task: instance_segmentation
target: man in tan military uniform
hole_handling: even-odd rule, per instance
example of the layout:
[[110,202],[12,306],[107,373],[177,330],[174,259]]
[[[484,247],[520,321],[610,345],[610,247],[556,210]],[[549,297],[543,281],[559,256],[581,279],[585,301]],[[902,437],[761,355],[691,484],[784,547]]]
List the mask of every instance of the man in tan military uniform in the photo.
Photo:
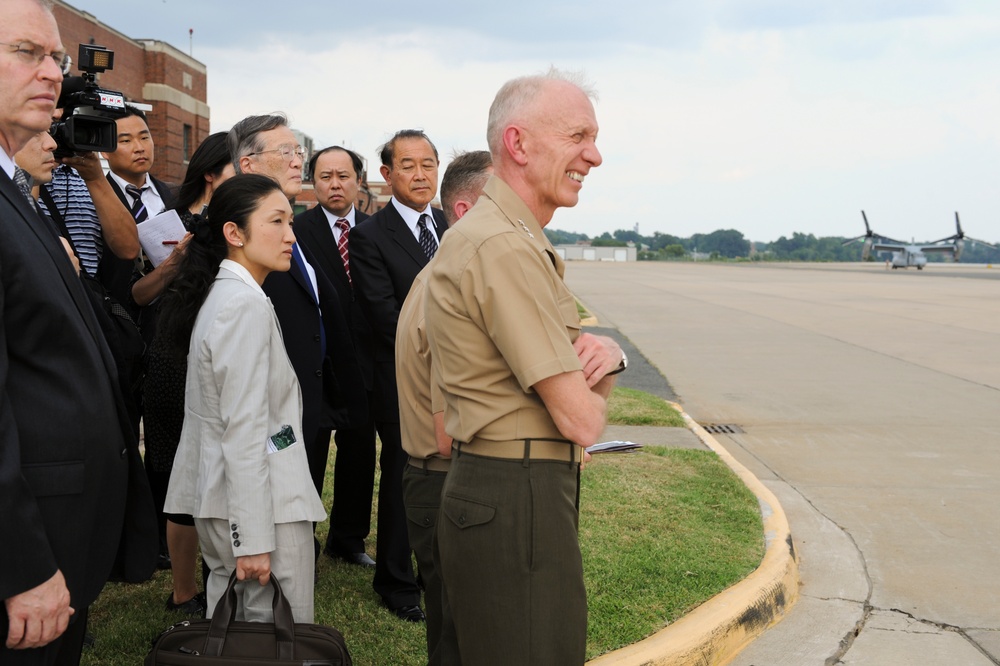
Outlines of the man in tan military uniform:
[[576,205],[585,176],[603,160],[595,144],[598,127],[589,94],[558,72],[516,79],[502,86],[490,110],[488,137],[495,170],[476,206],[445,236],[438,260],[432,265],[427,287],[426,326],[432,354],[445,401],[444,427],[455,442],[442,500],[438,532],[441,572],[464,664],[582,664],[586,653],[586,598],[577,533],[579,472],[583,448],[596,442],[604,427],[607,397],[625,360],[619,348],[581,331],[575,300],[563,282],[563,263],[541,231],[557,208]]
[[[402,306],[397,325],[395,353],[402,447],[410,457],[403,473],[403,499],[406,510],[409,543],[415,554],[425,597],[428,664],[449,666],[460,663],[450,615],[443,606],[441,581],[433,555],[433,543],[442,488],[450,463],[452,441],[443,430],[443,398],[438,384],[431,379],[431,359],[424,321],[425,283],[432,260],[416,277]],[[478,198],[487,179],[492,173],[492,160],[487,150],[462,153],[452,161],[441,182],[441,198],[447,223],[450,227],[469,210]]]

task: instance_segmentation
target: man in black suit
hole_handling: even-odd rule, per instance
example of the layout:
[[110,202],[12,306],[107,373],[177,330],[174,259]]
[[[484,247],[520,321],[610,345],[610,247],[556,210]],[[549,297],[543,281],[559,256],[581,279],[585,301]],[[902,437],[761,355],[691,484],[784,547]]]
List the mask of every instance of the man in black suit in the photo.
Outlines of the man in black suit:
[[61,85],[64,52],[52,11],[36,0],[4,0],[0,38],[0,236],[0,407],[0,529],[5,545],[0,550],[0,633],[0,664],[78,664],[87,610],[107,580],[118,550],[127,499],[129,457],[126,452],[130,432],[116,380],[116,369],[83,285],[51,223],[43,219],[11,180],[15,168],[11,158],[33,135],[48,128]]
[[[371,345],[372,333],[355,299],[349,272],[350,232],[369,216],[355,208],[364,170],[362,157],[337,145],[319,151],[311,157],[309,171],[312,175],[318,205],[295,217],[295,231],[298,242],[311,251],[319,267],[330,279],[336,289],[350,327],[353,344],[364,379],[363,385],[352,387],[359,394],[369,396],[372,388],[373,361]],[[337,450],[330,525],[325,551],[331,557],[361,566],[374,567],[376,562],[365,552],[365,540],[370,532],[372,498],[375,466],[375,425],[365,402],[365,414],[353,415],[358,427],[336,429],[335,439]],[[314,455],[325,466],[330,435],[328,431],[318,439],[326,442],[326,449],[317,442]],[[321,474],[313,479],[321,493],[323,478]]]
[[436,195],[439,162],[437,150],[422,130],[401,130],[380,149],[381,173],[393,192],[390,203],[352,231],[350,265],[355,292],[373,333],[374,357],[374,398],[370,404],[382,444],[380,460],[381,475],[378,506],[377,566],[373,586],[387,607],[404,620],[421,621],[425,618],[419,606],[420,592],[413,575],[402,494],[402,477],[407,458],[401,446],[395,362],[395,334],[400,309],[416,275],[432,257],[447,226],[443,213],[429,205]]
[[[364,418],[364,393],[358,389],[362,382],[355,358],[349,329],[337,291],[306,246],[295,243],[290,271],[272,271],[262,286],[273,304],[281,329],[286,350],[300,384],[303,400],[303,417],[302,432],[314,484],[321,489],[332,429],[349,425],[352,418]],[[301,192],[303,151],[282,114],[246,117],[231,129],[227,138],[236,173],[257,173],[271,177],[279,183],[284,194],[292,199]]]
[[[107,179],[115,193],[129,211],[137,224],[173,207],[175,203],[174,193],[168,185],[149,174],[154,162],[155,146],[144,112],[134,106],[126,105],[126,116],[116,119],[119,147],[113,152],[103,154],[109,165]],[[106,248],[102,254],[98,270],[98,278],[108,292],[132,313],[138,316],[138,307],[134,303],[129,292],[135,262],[120,259]]]

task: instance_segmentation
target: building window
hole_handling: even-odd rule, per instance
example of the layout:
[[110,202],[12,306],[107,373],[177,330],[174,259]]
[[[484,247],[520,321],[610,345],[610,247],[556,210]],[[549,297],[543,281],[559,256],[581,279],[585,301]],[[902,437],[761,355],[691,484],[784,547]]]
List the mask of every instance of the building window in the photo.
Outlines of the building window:
[[185,163],[189,162],[192,149],[192,126],[188,124],[184,124],[183,129],[183,160]]

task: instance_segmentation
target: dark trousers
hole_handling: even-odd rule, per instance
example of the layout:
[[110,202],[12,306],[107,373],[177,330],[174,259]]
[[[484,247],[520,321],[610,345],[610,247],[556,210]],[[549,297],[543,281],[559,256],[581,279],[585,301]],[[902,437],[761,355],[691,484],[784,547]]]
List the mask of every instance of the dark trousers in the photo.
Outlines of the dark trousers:
[[335,554],[346,554],[364,552],[366,539],[370,532],[376,458],[375,421],[369,421],[366,425],[356,428],[337,430],[334,437],[336,448],[336,461],[333,480],[333,500],[330,517],[330,527],[326,545],[328,551]]
[[403,493],[407,516],[409,541],[417,561],[419,577],[424,591],[428,660],[429,666],[452,666],[460,663],[450,611],[444,604],[439,566],[435,560],[436,533],[440,501],[447,472],[418,469],[408,464],[403,473]]
[[549,666],[580,666],[585,660],[587,617],[586,595],[577,531],[579,466],[563,462],[537,460],[502,460],[455,452],[444,488],[438,526],[438,542],[442,580],[450,607],[463,663],[484,666],[514,664],[545,664]]
[[377,522],[376,565],[373,587],[391,609],[420,604],[420,591],[413,572],[402,486],[403,471],[407,464],[408,456],[402,448],[399,422],[378,422],[377,426],[381,447],[379,462],[381,474],[379,486]]

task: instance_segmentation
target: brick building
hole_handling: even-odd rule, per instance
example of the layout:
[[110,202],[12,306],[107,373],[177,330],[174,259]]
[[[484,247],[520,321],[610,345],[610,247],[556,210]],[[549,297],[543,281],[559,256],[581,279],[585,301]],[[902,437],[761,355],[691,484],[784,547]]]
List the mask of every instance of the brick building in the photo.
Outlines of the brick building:
[[[79,44],[97,44],[115,51],[114,69],[97,75],[98,84],[103,88],[123,92],[127,100],[150,105],[152,109],[147,114],[156,149],[152,174],[166,182],[179,184],[183,179],[190,155],[210,133],[210,113],[207,101],[207,69],[205,65],[168,44],[157,40],[133,39],[98,21],[96,17],[59,0],[54,1],[54,12],[64,46],[76,63]],[[74,63],[73,75],[80,74]]]

